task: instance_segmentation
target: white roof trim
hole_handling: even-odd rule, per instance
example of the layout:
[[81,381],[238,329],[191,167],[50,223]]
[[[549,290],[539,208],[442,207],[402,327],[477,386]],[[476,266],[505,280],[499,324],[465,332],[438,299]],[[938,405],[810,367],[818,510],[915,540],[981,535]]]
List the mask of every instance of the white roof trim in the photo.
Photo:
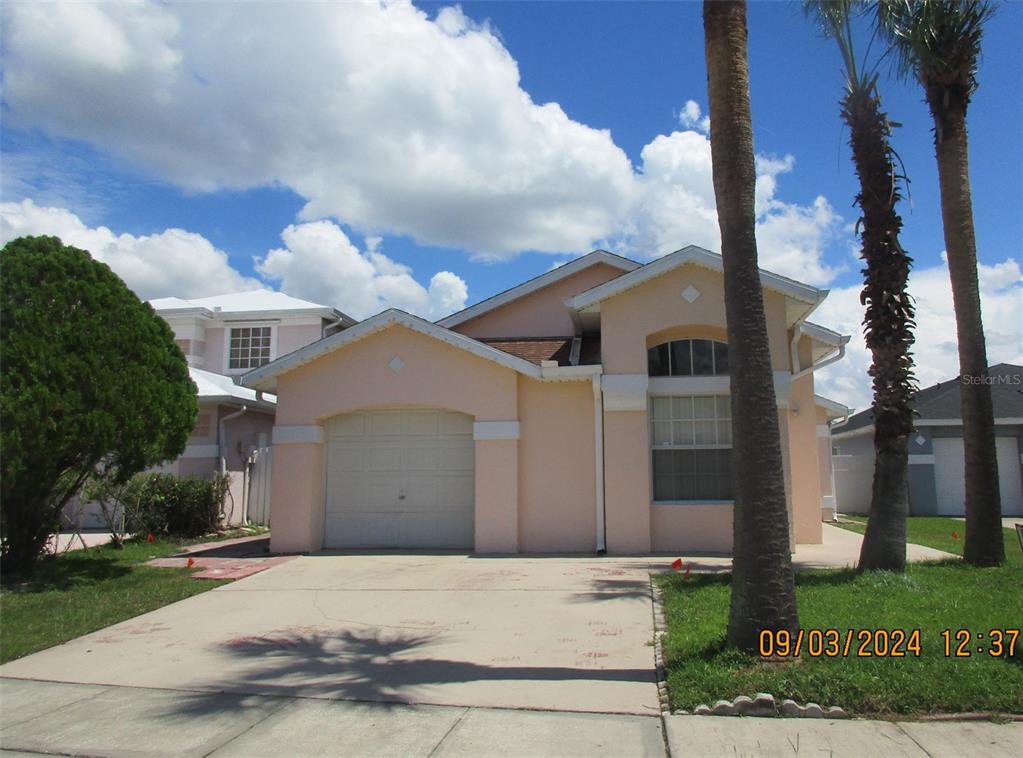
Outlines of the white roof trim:
[[[694,263],[718,272],[724,272],[721,256],[698,246],[690,245],[645,265],[631,272],[579,294],[565,302],[568,307],[577,311],[597,305],[602,301],[669,272],[685,264]],[[761,269],[760,274],[762,286],[779,292],[794,299],[810,304],[816,304],[824,299],[828,292]]]
[[310,344],[247,373],[240,379],[243,386],[268,390],[272,388],[276,377],[327,354],[395,325],[399,325],[430,337],[536,379],[543,376],[540,367],[530,362],[473,339],[397,309],[389,309],[345,330]]
[[276,402],[275,396],[267,394],[260,396],[252,389],[235,384],[231,377],[207,371],[193,367],[189,367],[190,377],[196,386],[198,400],[205,403],[218,402],[244,403],[255,408],[274,409]]
[[839,402],[831,400],[815,393],[814,397],[816,405],[822,407],[836,418],[839,418],[851,414],[852,409]]
[[598,263],[602,263],[629,272],[641,267],[639,263],[603,250],[597,250],[567,263],[521,284],[435,322],[440,326],[451,328],[496,309],[508,303],[537,291]]
[[838,347],[849,342],[850,336],[844,335],[827,328],[811,322],[802,322],[799,327],[800,333],[815,340],[834,347]]

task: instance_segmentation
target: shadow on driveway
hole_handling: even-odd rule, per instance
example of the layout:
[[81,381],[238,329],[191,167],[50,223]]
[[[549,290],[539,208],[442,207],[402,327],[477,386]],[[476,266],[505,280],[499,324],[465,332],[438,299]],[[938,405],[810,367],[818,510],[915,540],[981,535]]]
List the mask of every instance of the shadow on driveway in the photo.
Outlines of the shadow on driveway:
[[172,714],[198,715],[227,710],[241,711],[258,702],[258,698],[222,698],[221,693],[251,695],[351,700],[377,703],[386,706],[414,702],[409,689],[430,685],[484,681],[517,682],[527,688],[531,682],[552,681],[597,681],[653,683],[656,677],[650,668],[593,668],[486,665],[437,657],[407,657],[441,641],[437,635],[343,631],[334,635],[317,633],[240,637],[221,645],[221,651],[231,656],[252,663],[230,681],[210,682],[211,693],[183,693]]

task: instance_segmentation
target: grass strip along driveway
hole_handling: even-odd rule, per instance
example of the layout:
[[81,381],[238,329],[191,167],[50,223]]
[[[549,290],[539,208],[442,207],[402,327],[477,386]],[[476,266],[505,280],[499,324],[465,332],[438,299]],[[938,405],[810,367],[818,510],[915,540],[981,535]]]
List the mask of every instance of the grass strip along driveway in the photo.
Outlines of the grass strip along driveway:
[[149,544],[143,540],[127,542],[121,550],[105,545],[40,558],[29,577],[4,577],[0,598],[0,662],[6,662],[52,646],[222,585],[225,581],[195,581],[190,578],[192,569],[172,569],[148,567],[143,564],[152,558],[170,556],[180,551],[181,542],[159,540]]
[[[1014,531],[1005,529],[1007,564],[997,569],[976,569],[955,560],[908,565],[905,574],[882,572],[859,574],[852,570],[815,571],[797,574],[796,581],[801,624],[805,635],[811,630],[838,630],[840,653],[835,657],[802,655],[784,662],[769,662],[722,647],[730,596],[729,575],[662,576],[668,633],[663,642],[672,707],[690,710],[699,704],[763,692],[798,701],[841,706],[853,715],[915,715],[977,711],[1023,714],[1023,635],[1016,639],[1014,655],[1007,654],[1009,635],[1003,636],[1003,655],[991,655],[991,630],[1019,629],[1023,624],[1023,558]],[[909,518],[908,541],[961,554],[963,522],[937,518]],[[919,656],[903,647],[904,657],[858,656],[860,630],[919,631]],[[958,630],[969,630],[969,642],[960,649],[969,656],[956,657],[961,639],[955,636]],[[847,655],[842,649],[849,629],[855,635]],[[950,656],[942,632],[950,629]],[[863,652],[873,652],[873,640]]]

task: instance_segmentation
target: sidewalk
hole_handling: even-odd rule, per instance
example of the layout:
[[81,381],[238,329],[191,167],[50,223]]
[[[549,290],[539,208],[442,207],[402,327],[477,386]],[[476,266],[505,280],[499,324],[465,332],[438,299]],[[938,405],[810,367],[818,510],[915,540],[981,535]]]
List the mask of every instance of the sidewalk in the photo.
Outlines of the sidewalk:
[[683,716],[645,716],[370,703],[324,699],[272,697],[0,679],[0,746],[4,751],[101,756],[209,756],[213,758],[274,756],[418,756],[427,757],[526,756],[541,758],[560,756],[670,757],[709,756],[829,756],[839,758],[906,756],[912,758],[1015,758],[1023,753],[1023,723],[1000,725],[983,722],[931,723],[730,718]]

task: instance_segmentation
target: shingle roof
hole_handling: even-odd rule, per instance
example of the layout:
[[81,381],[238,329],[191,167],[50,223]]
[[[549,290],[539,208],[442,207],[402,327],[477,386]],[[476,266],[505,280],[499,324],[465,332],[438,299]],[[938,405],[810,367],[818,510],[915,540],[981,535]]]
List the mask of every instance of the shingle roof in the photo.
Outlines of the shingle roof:
[[[999,364],[989,368],[988,376],[991,381],[992,398],[995,418],[1023,418],[1023,366],[1008,364]],[[959,386],[960,376],[918,391],[916,396],[915,409],[919,419],[961,419]],[[869,408],[850,417],[848,422],[835,430],[835,435],[870,426],[873,422],[872,410]]]
[[545,360],[557,360],[559,365],[570,365],[570,356],[573,337],[556,337],[554,338],[496,339],[481,339],[480,341],[504,352],[526,360],[538,365]]

